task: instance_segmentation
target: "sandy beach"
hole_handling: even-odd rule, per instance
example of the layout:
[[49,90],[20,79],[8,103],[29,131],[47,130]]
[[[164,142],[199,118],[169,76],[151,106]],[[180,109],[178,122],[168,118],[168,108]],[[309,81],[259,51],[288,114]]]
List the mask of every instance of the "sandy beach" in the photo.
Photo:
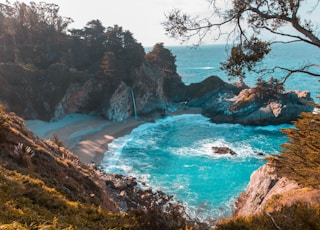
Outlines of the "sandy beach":
[[[59,139],[63,142],[65,146],[69,148],[72,152],[78,156],[83,163],[89,163],[94,162],[98,164],[102,161],[104,155],[108,148],[108,144],[112,142],[115,139],[130,133],[133,129],[146,122],[152,122],[160,118],[160,115],[147,119],[135,119],[132,117],[122,122],[118,122],[114,123],[105,119],[93,117],[87,115],[71,114],[59,121],[55,122],[47,122],[35,120],[26,121],[27,127],[37,134],[40,138],[47,139],[51,138],[53,135],[57,135]],[[173,116],[185,114],[201,114],[201,108],[186,108],[171,112],[167,112],[167,116]]]

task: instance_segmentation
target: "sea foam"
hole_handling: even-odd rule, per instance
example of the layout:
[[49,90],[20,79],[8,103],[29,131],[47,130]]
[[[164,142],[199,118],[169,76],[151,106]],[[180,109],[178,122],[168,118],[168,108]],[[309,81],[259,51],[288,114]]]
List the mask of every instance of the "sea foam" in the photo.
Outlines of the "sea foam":
[[[159,189],[174,196],[175,200],[183,202],[191,216],[203,219],[214,218],[214,219],[231,214],[234,200],[245,188],[252,172],[265,163],[264,155],[276,154],[282,149],[278,146],[285,141],[285,137],[279,129],[283,126],[254,127],[230,124],[213,124],[206,118],[198,114],[194,115],[190,114],[163,118],[151,123],[144,124],[133,130],[130,134],[112,141],[102,163],[108,173],[119,173],[134,177],[155,189]],[[212,151],[212,146],[221,147],[230,147],[236,154],[234,155],[220,155]],[[260,156],[262,152],[264,156]]]

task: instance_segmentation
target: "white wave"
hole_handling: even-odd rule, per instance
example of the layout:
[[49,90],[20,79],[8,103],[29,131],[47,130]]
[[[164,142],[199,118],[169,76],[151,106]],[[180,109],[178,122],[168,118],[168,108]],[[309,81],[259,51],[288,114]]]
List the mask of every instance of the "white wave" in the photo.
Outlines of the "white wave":
[[197,67],[185,68],[182,69],[186,70],[211,70],[216,68],[213,66],[199,66],[201,67]]

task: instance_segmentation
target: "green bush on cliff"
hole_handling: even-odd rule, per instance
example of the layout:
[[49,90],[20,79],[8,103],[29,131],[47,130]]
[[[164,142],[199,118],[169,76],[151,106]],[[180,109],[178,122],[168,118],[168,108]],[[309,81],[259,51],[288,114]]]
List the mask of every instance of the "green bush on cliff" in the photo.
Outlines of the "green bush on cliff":
[[0,104],[0,142],[1,142],[5,140],[5,134],[4,130],[6,126],[6,124],[5,119],[3,115],[5,114],[5,110],[4,106]]
[[180,212],[174,208],[168,208],[167,212],[162,212],[160,208],[155,207],[147,210],[147,212],[140,210],[133,211],[129,214],[113,214],[102,209],[94,205],[87,205],[80,202],[70,200],[64,194],[49,186],[40,178],[36,178],[6,169],[0,165],[0,229],[133,229],[183,229],[187,224],[186,220],[182,217]]
[[[275,167],[275,173],[295,181],[300,185],[308,187],[309,186],[320,190],[320,140],[319,136],[320,132],[320,113],[302,113],[300,119],[297,121],[293,122],[295,128],[284,129],[283,131],[289,139],[288,142],[282,145],[283,149],[281,154],[268,158],[271,165]],[[319,110],[320,106],[315,105]]]
[[228,220],[224,220],[217,223],[216,230],[269,230],[274,229],[307,230],[320,229],[319,214],[320,216],[320,206],[315,207],[311,207],[305,204],[300,203],[296,203],[288,207],[284,207],[279,211],[271,213],[264,212],[263,214],[250,216],[251,217],[239,217]]
[[145,58],[148,62],[157,66],[164,71],[171,73],[176,73],[176,63],[175,65],[176,58],[171,52],[171,51],[165,48],[163,43],[157,43],[150,52],[145,55]]

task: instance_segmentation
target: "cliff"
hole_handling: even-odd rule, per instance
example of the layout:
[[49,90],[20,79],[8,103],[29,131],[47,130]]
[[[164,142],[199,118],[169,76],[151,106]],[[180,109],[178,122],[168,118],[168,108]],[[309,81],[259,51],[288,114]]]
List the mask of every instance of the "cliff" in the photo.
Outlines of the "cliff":
[[308,204],[310,207],[319,205],[320,195],[320,190],[308,188],[304,188],[300,186],[295,182],[284,177],[279,177],[273,173],[273,169],[267,164],[265,164],[256,171],[252,173],[249,184],[244,192],[239,196],[234,214],[236,216],[245,216],[245,217],[253,215],[262,214],[267,211],[267,212],[272,213],[280,210],[284,207],[289,207],[297,203]]
[[133,115],[133,104],[132,91],[134,92],[137,111],[142,116],[154,112],[158,112],[164,109],[170,101],[173,89],[163,86],[172,80],[182,84],[181,79],[177,74],[170,74],[166,73],[159,68],[146,62],[131,71],[130,76],[135,81],[131,82],[103,77],[81,71],[72,70],[58,65],[54,65],[45,70],[41,70],[35,67],[21,64],[0,64],[0,79],[2,83],[0,87],[0,103],[6,106],[7,110],[17,113],[25,119],[39,119],[44,120],[59,119],[67,114],[74,113],[88,113],[98,115],[113,121],[118,121],[123,120]]
[[272,85],[267,85],[266,88],[258,87],[250,88],[243,84],[230,84],[226,83],[217,77],[212,76],[200,83],[191,85],[186,87],[188,103],[191,106],[201,107],[203,115],[210,118],[213,123],[236,123],[244,125],[275,125],[287,123],[297,120],[301,112],[312,112],[314,107],[309,104],[314,100],[310,97],[310,93],[306,91],[302,92],[296,91],[278,91],[274,90]]
[[78,157],[64,147],[62,142],[56,137],[51,140],[42,140],[25,127],[24,120],[12,113],[6,114],[1,106],[0,114],[0,228],[11,229],[41,229],[45,228],[56,229],[63,229],[68,228],[79,229],[183,229],[187,222],[183,215],[183,210],[181,206],[172,202],[170,197],[160,192],[155,192],[151,190],[142,190],[133,177],[129,178],[118,175],[108,175],[97,169],[94,165],[81,163]]

